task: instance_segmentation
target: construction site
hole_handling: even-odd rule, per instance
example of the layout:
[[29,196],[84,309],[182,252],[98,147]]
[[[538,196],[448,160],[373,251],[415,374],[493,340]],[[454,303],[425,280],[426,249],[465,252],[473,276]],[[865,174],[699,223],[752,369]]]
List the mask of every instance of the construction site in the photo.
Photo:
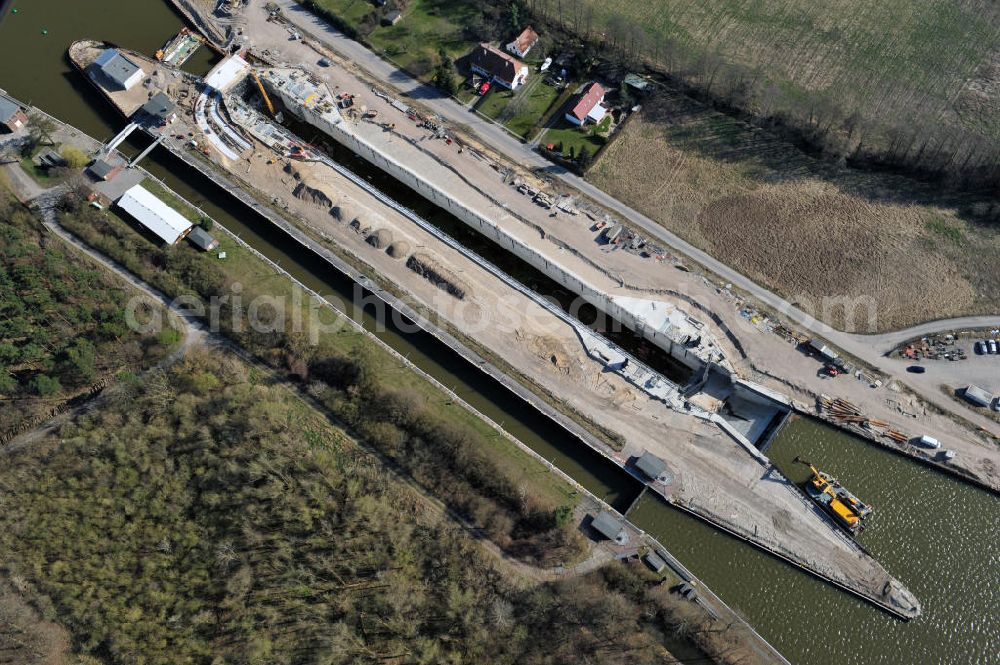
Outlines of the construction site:
[[[609,460],[630,471],[667,500],[905,618],[919,615],[919,603],[852,539],[841,532],[768,462],[765,448],[791,410],[816,411],[838,424],[865,430],[905,446],[917,435],[898,426],[891,404],[869,409],[871,384],[858,373],[852,389],[866,397],[864,409],[816,390],[817,407],[802,399],[813,386],[787,381],[787,362],[806,366],[814,360],[790,351],[787,340],[763,316],[748,316],[733,305],[739,297],[684,269],[679,260],[578,197],[563,195],[537,174],[516,170],[375,86],[370,86],[274,21],[260,21],[251,48],[225,59],[202,80],[136,54],[127,54],[142,71],[142,85],[105,93],[124,115],[133,119],[159,93],[178,108],[157,123],[132,121],[170,150],[220,168],[293,221],[317,243],[364,265],[436,324],[485,350],[573,418],[593,421],[602,435],[590,442]],[[680,376],[666,374],[494,265],[397,200],[393,200],[326,153],[327,138],[348,149],[609,317],[688,370]],[[77,42],[70,55],[83,71],[91,70],[106,46]],[[661,460],[669,472],[651,479],[634,466],[646,455]],[[951,463],[963,454],[951,427],[944,422],[922,428],[920,434],[946,428]],[[298,64],[321,56],[328,65],[306,69]],[[301,135],[307,126],[319,133],[306,139]],[[291,58],[291,47],[305,51]]]
[[[702,320],[688,313],[686,297],[629,284],[643,278],[642,263],[659,260],[606,240],[597,216],[576,202],[545,193],[545,183],[503,169],[475,147],[459,143],[426,120],[417,121],[411,109],[377,90],[364,94],[341,91],[298,68],[268,66],[250,54],[229,56],[201,81],[130,53],[144,72],[143,93],[112,92],[107,96],[130,118],[158,93],[168,94],[178,111],[160,126],[137,122],[166,148],[218,167],[291,219],[317,243],[367,267],[438,326],[476,344],[570,417],[593,423],[602,435],[586,441],[607,459],[640,478],[665,499],[906,619],[920,614],[920,602],[774,468],[757,446],[772,437],[792,408],[791,399],[735,375],[732,358],[741,358],[731,335],[709,318]],[[389,198],[280,123],[283,113],[297,117],[391,173],[501,246],[616,319],[690,370],[686,383],[675,382],[445,234],[404,205]],[[593,234],[589,253],[562,245],[555,234],[584,228]],[[85,72],[98,57],[104,45],[77,43],[70,52]],[[666,472],[651,479],[635,466],[643,457],[661,460]],[[460,174],[436,152],[448,151],[472,165]],[[404,166],[390,150],[397,144],[411,151]]]

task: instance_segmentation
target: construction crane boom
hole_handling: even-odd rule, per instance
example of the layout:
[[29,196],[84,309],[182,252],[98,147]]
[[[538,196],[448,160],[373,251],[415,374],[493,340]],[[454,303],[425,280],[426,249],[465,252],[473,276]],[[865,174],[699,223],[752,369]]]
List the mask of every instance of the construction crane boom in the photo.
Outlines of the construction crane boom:
[[276,112],[274,107],[256,70],[251,69],[251,72],[262,95],[264,101],[272,117],[276,117]]

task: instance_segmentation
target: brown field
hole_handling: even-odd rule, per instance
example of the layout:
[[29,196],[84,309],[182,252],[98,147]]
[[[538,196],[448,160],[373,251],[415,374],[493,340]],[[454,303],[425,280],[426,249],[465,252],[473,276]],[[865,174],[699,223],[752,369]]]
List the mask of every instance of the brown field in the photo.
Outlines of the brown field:
[[[859,173],[817,161],[766,133],[699,106],[682,96],[673,95],[649,101],[641,114],[631,118],[588,175],[588,179],[653,218],[672,231],[835,326],[862,331],[894,329],[937,318],[997,311],[1000,307],[1000,234],[962,219],[958,213],[976,206],[969,201],[949,201],[907,179]],[[823,312],[823,299],[860,299],[860,315],[846,321],[843,307],[831,306]],[[875,309],[874,326],[866,325],[869,301]]]
[[929,151],[898,151],[897,140],[902,136],[939,139],[960,162],[967,156],[989,167],[1000,148],[1000,106],[997,102],[996,65],[1000,52],[1000,9],[989,0],[830,0],[823,2],[805,0],[665,0],[638,2],[623,0],[529,0],[533,11],[580,35],[598,40],[634,60],[643,60],[707,92],[730,101],[752,113],[789,119],[798,127],[852,124],[852,149],[862,134],[865,148],[910,164],[926,164]]

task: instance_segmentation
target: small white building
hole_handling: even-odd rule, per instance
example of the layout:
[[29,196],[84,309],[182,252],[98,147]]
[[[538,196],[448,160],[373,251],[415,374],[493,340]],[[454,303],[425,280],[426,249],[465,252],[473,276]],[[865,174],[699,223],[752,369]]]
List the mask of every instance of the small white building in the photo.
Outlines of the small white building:
[[114,48],[106,48],[97,58],[94,64],[106,78],[110,82],[115,86],[124,90],[128,90],[141,81],[144,75],[143,70],[133,62]]
[[126,191],[116,204],[168,245],[175,245],[191,231],[193,224],[178,212],[151,192],[140,185],[136,185]]

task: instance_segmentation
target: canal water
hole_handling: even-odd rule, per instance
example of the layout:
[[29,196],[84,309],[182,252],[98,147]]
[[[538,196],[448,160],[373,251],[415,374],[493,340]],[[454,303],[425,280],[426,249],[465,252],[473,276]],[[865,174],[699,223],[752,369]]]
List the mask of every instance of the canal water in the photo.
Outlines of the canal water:
[[770,446],[769,456],[793,481],[804,482],[810,474],[806,467],[792,461],[798,455],[833,475],[875,509],[859,541],[922,600],[924,615],[917,620],[906,624],[832,587],[821,583],[685,514],[667,508],[663,502],[647,493],[630,515],[637,524],[658,537],[677,556],[795,663],[825,661],[878,665],[929,663],[983,664],[1000,662],[1000,502],[996,497],[810,418],[793,417]]
[[[994,497],[809,419],[791,420],[768,452],[792,478],[805,479],[804,468],[790,462],[798,454],[830,472],[877,509],[862,540],[923,602],[925,615],[912,623],[901,622],[671,508],[647,494],[630,515],[638,525],[653,534],[796,664],[831,659],[839,664],[956,663],[997,663],[1000,650],[1000,502]],[[0,22],[0,86],[98,138],[110,138],[124,122],[69,64],[64,55],[69,42],[84,37],[103,39],[150,54],[182,26],[180,17],[161,0],[17,0],[18,13]],[[391,329],[380,336],[460,394],[600,496],[625,506],[637,491],[633,481],[463,362],[427,335],[403,335]],[[229,195],[158,150],[145,166],[320,293],[351,294],[351,284],[320,260],[307,255]],[[185,68],[201,74],[211,65],[211,54],[203,49]]]

